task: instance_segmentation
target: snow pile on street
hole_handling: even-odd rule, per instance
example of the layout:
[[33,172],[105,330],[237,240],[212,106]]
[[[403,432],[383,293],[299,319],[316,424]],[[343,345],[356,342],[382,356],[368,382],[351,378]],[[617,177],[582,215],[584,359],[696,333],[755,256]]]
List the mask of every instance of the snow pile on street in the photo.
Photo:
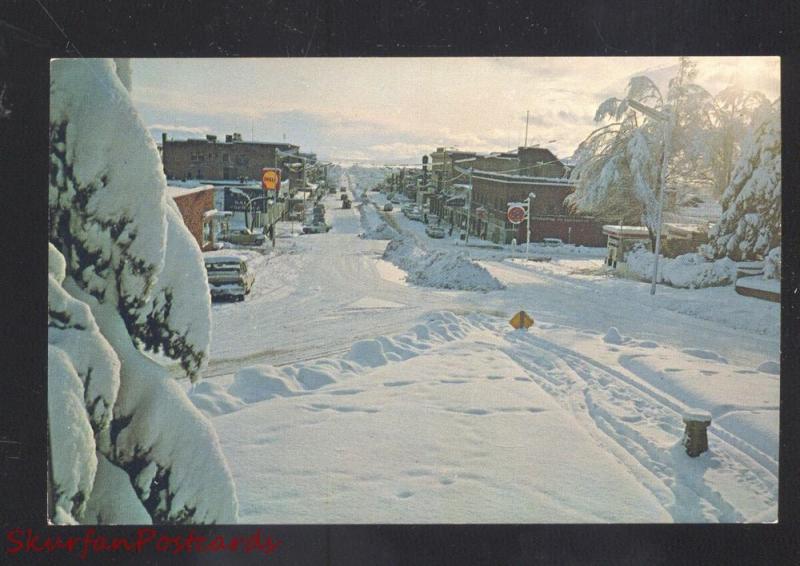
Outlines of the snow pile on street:
[[360,237],[370,240],[390,240],[401,237],[397,231],[382,220],[374,206],[367,200],[365,196],[362,196],[362,203],[359,207],[359,211],[361,216],[361,223],[365,230]]
[[431,251],[424,249],[411,238],[401,238],[390,241],[383,255],[383,259],[390,261],[408,273],[408,282],[419,285],[438,288],[481,291],[499,290],[506,288],[483,267],[476,264],[463,252],[453,252],[444,248]]
[[[730,284],[735,280],[736,268],[735,262],[728,258],[724,258],[712,261],[697,253],[690,253],[673,258],[660,257],[658,281],[675,287],[695,289],[716,286],[722,286]],[[648,281],[652,276],[654,254],[641,247],[630,252],[627,258],[627,269],[634,275]]]

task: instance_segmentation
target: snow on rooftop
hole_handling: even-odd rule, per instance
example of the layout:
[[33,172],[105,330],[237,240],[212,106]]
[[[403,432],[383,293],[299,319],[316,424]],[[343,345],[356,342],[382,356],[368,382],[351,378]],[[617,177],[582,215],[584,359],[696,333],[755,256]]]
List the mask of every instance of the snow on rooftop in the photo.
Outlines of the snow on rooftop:
[[603,234],[618,236],[621,234],[622,236],[641,237],[648,237],[649,233],[647,228],[642,226],[631,226],[609,225],[603,225]]
[[200,185],[193,187],[188,188],[180,186],[168,185],[166,188],[166,195],[174,199],[174,198],[196,193],[215,188],[211,185]]

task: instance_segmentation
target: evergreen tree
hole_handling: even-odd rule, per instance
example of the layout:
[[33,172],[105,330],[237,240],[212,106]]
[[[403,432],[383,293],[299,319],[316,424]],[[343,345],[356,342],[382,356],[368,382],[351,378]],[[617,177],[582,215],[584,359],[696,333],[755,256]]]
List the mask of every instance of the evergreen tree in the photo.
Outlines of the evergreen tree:
[[781,238],[781,141],[780,100],[772,105],[771,110],[743,144],[741,155],[733,170],[730,183],[723,194],[721,201],[723,212],[719,222],[711,231],[711,247],[717,257],[727,256],[735,260],[749,260],[762,259],[772,250],[780,246]]
[[214,431],[165,368],[143,352],[158,352],[179,361],[187,376],[195,381],[206,358],[210,339],[210,300],[201,253],[173,204],[165,196],[166,182],[156,147],[129,100],[130,65],[107,60],[55,60],[51,66],[49,229],[50,253],[48,350],[51,515],[55,522],[234,522],[238,510],[233,483]]

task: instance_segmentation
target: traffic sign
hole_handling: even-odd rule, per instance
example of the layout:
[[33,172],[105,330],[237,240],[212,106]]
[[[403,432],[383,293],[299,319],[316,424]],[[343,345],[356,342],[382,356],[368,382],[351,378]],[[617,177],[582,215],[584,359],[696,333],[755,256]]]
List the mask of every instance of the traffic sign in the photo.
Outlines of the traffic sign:
[[507,215],[508,220],[513,224],[518,224],[522,222],[525,218],[525,209],[521,206],[511,206],[508,208]]
[[527,312],[521,310],[513,316],[509,322],[516,329],[524,328],[527,329],[532,326],[533,326],[534,322],[533,318],[526,313]]

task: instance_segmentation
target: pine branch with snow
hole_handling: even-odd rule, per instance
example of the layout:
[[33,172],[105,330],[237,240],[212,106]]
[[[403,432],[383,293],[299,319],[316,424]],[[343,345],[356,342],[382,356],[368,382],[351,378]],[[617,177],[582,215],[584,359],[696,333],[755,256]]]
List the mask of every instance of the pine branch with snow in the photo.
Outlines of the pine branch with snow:
[[[53,518],[62,521],[189,522],[206,523],[235,522],[238,508],[234,486],[214,431],[165,368],[144,353],[156,351],[179,361],[188,376],[195,380],[207,356],[210,338],[210,299],[201,254],[172,202],[165,197],[166,182],[156,147],[132,106],[128,92],[130,72],[108,60],[54,60],[51,69],[49,236],[51,246],[49,308],[49,404]],[[126,502],[124,510],[113,509],[118,499]]]
[[717,257],[729,257],[735,260],[745,260],[762,259],[773,249],[781,245],[781,146],[780,102],[776,101],[772,111],[744,142],[740,158],[735,165],[729,185],[723,194],[721,201],[723,212],[719,222],[711,231],[711,245]]

